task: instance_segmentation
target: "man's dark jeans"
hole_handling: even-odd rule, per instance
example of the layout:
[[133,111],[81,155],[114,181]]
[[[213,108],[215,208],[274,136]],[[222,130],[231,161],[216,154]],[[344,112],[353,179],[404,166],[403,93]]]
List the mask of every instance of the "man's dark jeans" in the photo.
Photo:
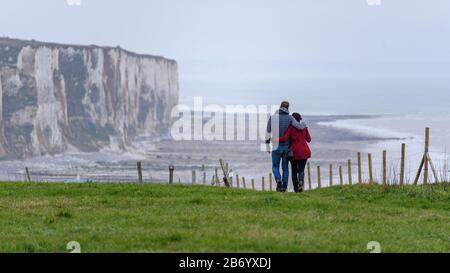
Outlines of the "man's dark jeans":
[[[277,149],[273,151],[272,152],[272,156],[273,172],[275,179],[277,182],[282,181],[282,190],[286,190],[288,186],[289,172],[289,165],[288,158],[289,148],[287,147],[281,146]],[[280,170],[280,161],[282,165],[282,175],[281,177]]]

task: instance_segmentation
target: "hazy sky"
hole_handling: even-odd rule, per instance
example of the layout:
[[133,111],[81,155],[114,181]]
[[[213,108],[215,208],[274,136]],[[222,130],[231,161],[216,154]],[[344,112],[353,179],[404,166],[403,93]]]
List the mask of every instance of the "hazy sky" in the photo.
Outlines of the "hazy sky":
[[395,60],[450,60],[450,0],[381,0],[381,6],[369,6],[366,0],[91,0],[81,0],[81,6],[69,6],[66,2],[78,0],[0,0],[0,35],[28,39],[83,44],[118,45],[134,51],[161,55],[179,60],[315,60],[338,61]]
[[81,0],[81,6],[71,6],[66,3],[79,0],[0,0],[0,36],[79,44],[117,45],[136,52],[160,55],[177,60],[180,64],[181,96],[183,102],[190,101],[193,95],[203,95],[206,101],[212,103],[236,102],[271,103],[287,98],[298,102],[305,111],[316,112],[408,112],[422,110],[448,109],[450,94],[450,0],[381,0],[381,6],[369,6],[365,0]]

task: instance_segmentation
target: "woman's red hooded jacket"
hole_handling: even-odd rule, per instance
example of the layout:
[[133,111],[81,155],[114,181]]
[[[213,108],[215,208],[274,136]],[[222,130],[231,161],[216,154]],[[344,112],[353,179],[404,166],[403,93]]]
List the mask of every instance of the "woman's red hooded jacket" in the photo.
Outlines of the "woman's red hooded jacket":
[[295,128],[290,126],[286,132],[282,137],[278,138],[278,142],[285,142],[290,141],[290,147],[293,153],[293,160],[308,160],[311,156],[311,151],[308,145],[312,140],[308,128],[301,130]]

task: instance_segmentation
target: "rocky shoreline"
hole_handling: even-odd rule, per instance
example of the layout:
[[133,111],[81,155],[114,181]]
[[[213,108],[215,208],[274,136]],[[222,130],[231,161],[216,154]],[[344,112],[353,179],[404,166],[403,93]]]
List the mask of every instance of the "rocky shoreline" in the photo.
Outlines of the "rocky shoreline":
[[[144,171],[144,181],[153,182],[168,183],[168,166],[172,163],[175,167],[175,182],[190,183],[192,179],[192,171],[197,170],[197,183],[202,183],[203,179],[202,165],[205,165],[206,182],[210,183],[216,168],[219,164],[219,159],[223,159],[230,163],[234,173],[249,178],[254,178],[259,181],[262,176],[268,176],[271,170],[270,156],[266,153],[261,151],[261,142],[257,141],[176,141],[169,139],[163,139],[155,140],[151,137],[141,137],[133,144],[134,148],[125,152],[107,150],[91,153],[83,153],[77,152],[60,154],[53,156],[36,157],[23,161],[0,161],[0,180],[16,180],[16,177],[23,177],[25,165],[29,167],[35,180],[44,181],[62,181],[76,179],[78,175],[81,181],[89,180],[103,182],[137,182],[136,162],[141,160]],[[355,155],[359,150],[382,139],[363,136],[348,131],[317,125],[321,122],[339,119],[368,118],[368,116],[306,116],[305,119],[309,124],[313,140],[311,147],[313,154],[311,162],[325,166],[331,163],[341,163]]]

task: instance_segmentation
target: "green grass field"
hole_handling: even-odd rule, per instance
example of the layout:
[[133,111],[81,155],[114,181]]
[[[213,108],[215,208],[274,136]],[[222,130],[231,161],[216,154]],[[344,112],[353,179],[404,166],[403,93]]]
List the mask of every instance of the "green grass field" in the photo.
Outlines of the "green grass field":
[[312,191],[303,194],[287,193],[272,193],[199,186],[161,185],[91,184],[60,184],[0,183],[0,252],[67,252],[66,246],[69,241],[79,241],[82,252],[367,252],[368,241],[379,241],[383,252],[450,252],[450,184],[434,185],[428,192],[419,187],[401,187],[385,189],[380,186],[345,186]]

